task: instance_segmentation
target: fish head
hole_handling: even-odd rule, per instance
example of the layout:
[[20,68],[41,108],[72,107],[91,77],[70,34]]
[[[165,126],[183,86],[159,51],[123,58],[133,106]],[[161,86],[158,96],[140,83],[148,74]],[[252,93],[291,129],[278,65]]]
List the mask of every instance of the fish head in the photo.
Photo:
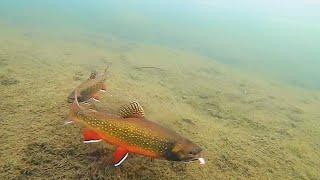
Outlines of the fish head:
[[171,144],[171,147],[167,149],[166,155],[166,159],[173,161],[178,161],[189,162],[197,160],[199,160],[201,153],[202,149],[199,146],[192,142],[186,139],[183,139],[185,140],[175,142]]

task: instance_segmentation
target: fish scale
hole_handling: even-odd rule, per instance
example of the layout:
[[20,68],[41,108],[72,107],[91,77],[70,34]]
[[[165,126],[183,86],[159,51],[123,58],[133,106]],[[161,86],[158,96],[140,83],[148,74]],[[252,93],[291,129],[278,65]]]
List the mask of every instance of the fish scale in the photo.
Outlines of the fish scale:
[[92,118],[89,116],[86,117],[82,116],[81,118],[85,119],[85,120],[87,124],[90,128],[96,128],[100,131],[111,136],[113,136],[117,138],[123,142],[129,145],[136,146],[138,145],[144,148],[151,150],[156,153],[162,153],[166,150],[166,146],[169,142],[169,140],[164,138],[158,137],[156,135],[149,131],[144,129],[143,130],[139,130],[138,128],[134,126],[134,124],[131,125],[127,123],[119,122],[115,122],[114,123],[112,119],[105,119],[101,120]]

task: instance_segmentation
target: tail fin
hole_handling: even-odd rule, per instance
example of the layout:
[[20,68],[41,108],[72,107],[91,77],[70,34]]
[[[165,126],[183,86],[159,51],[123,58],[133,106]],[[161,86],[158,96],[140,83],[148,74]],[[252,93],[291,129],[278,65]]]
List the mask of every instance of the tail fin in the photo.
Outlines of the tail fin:
[[69,124],[73,124],[75,121],[76,117],[76,113],[80,111],[81,110],[81,106],[79,105],[77,96],[78,92],[77,88],[76,90],[75,88],[74,95],[74,100],[70,108],[70,112],[65,123],[65,125]]
[[72,105],[71,106],[71,110],[74,112],[79,112],[77,111],[81,110],[81,106],[79,105],[78,98],[78,91],[79,90],[75,89],[74,94],[74,101]]

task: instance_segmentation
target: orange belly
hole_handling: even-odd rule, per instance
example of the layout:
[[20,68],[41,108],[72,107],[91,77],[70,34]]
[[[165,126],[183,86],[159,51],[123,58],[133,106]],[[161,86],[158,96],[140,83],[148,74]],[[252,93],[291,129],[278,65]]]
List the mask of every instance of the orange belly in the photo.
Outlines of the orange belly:
[[155,158],[160,158],[160,155],[156,152],[142,148],[143,147],[129,145],[128,143],[124,142],[120,139],[112,136],[110,136],[104,133],[98,132],[99,136],[106,142],[113,145],[122,147],[128,150],[129,152],[145,156]]

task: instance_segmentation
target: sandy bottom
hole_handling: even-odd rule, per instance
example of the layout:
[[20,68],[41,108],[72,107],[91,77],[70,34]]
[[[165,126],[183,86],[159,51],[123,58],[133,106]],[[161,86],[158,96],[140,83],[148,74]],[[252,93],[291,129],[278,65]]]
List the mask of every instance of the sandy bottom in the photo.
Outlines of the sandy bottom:
[[[275,82],[257,79],[252,75],[242,73],[204,57],[188,52],[156,46],[120,41],[110,37],[100,40],[91,40],[90,35],[83,35],[78,39],[50,38],[28,32],[22,32],[2,26],[0,36],[0,90],[1,94],[0,113],[0,179],[29,178],[54,179],[60,178],[71,179],[109,179],[113,178],[126,179],[226,179],[234,178],[245,179],[316,179],[320,177],[320,110],[320,92],[294,88]],[[102,94],[103,98],[99,106],[116,112],[119,106],[131,100],[137,100],[144,108],[148,118],[172,129],[200,145],[204,150],[205,165],[201,166],[198,162],[188,164],[151,159],[131,154],[120,168],[114,168],[107,163],[114,148],[103,143],[97,144],[83,144],[80,129],[77,125],[63,125],[70,108],[66,98],[71,90],[87,78],[93,69],[100,71],[109,63],[112,64],[107,82],[109,88],[107,93]]]

